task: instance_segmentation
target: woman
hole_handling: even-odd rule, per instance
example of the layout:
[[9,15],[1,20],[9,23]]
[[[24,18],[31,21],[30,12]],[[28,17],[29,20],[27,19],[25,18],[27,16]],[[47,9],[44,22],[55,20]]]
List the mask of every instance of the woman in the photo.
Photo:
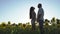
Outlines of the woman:
[[36,14],[34,10],[36,8],[32,7],[30,9],[30,17],[32,26],[32,30],[35,30],[35,26]]

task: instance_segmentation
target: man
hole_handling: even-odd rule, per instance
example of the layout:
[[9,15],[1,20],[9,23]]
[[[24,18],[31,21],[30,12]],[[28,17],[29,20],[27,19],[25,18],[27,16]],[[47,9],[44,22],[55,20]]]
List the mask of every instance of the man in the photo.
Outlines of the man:
[[42,7],[42,4],[38,4],[38,11],[37,18],[37,22],[39,22],[40,33],[43,34],[43,29],[44,17],[44,11]]

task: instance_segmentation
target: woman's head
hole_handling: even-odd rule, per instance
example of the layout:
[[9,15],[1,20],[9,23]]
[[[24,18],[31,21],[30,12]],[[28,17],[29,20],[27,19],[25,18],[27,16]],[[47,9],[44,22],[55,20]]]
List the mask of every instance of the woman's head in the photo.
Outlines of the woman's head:
[[34,9],[36,8],[32,7],[31,6],[30,11],[34,11]]
[[30,10],[30,20],[32,17],[32,12],[33,12],[35,8],[33,7],[31,7]]
[[38,8],[41,8],[42,6],[42,4],[40,2],[38,5]]

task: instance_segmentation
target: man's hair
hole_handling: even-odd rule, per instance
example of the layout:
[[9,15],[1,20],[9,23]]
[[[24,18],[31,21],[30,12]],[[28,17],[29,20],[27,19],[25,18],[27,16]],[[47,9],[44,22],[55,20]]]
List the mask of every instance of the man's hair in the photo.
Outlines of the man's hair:
[[41,8],[42,6],[42,4],[40,2],[38,5],[38,8]]

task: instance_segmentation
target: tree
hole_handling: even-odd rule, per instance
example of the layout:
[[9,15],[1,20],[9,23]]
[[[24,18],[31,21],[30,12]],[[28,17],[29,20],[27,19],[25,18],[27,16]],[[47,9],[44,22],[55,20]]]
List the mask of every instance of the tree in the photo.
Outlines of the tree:
[[8,25],[12,24],[10,23],[12,22],[8,21]]
[[29,21],[28,23],[27,21],[26,25],[30,25]]
[[58,19],[56,19],[57,24],[60,24],[60,20]]
[[2,22],[1,26],[4,27],[6,26],[5,22]]
[[47,19],[45,19],[45,25],[50,25],[47,23],[51,22]]
[[23,23],[18,23],[18,26],[21,26],[22,24]]
[[52,24],[56,24],[56,20],[54,16],[51,21]]

